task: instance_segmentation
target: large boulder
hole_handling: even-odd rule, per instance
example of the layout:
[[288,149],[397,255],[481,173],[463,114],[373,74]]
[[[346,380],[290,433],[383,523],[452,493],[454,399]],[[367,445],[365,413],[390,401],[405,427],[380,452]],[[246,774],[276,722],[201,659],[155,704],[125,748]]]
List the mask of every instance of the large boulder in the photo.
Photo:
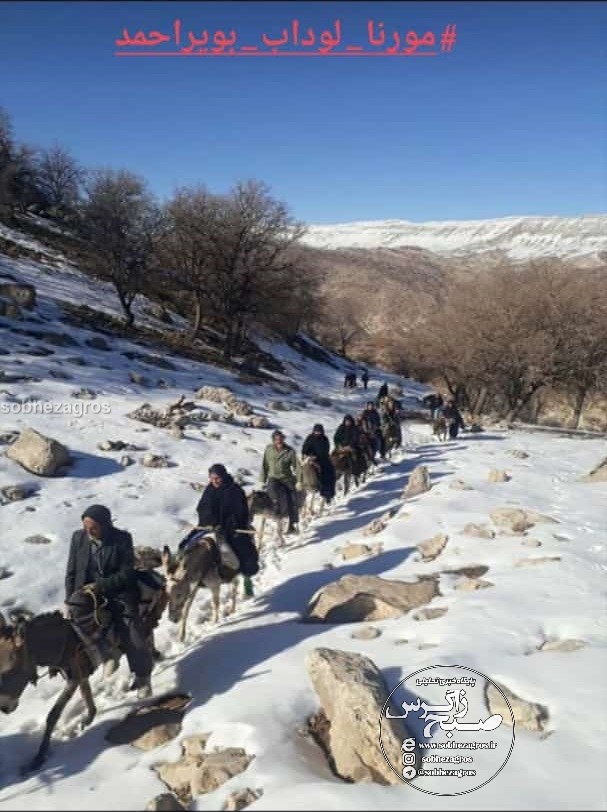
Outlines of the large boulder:
[[303,619],[307,622],[346,623],[380,620],[400,616],[419,606],[429,603],[433,598],[440,594],[437,577],[427,576],[413,582],[389,580],[377,576],[365,575],[346,575],[322,588],[312,596]]
[[417,548],[421,554],[424,561],[432,561],[443,551],[448,541],[448,535],[440,533],[429,539],[424,541],[417,545]]
[[503,507],[495,509],[490,513],[490,517],[493,523],[499,527],[503,527],[513,532],[523,532],[533,526],[533,522],[528,517],[526,511],[518,508]]
[[[388,764],[378,743],[379,720],[390,692],[377,666],[368,658],[356,653],[317,647],[306,655],[306,666],[311,682],[320,700],[323,714],[326,719],[321,744],[335,773],[349,782],[373,782],[386,785],[400,783],[401,779]],[[400,764],[402,741],[411,736],[402,719],[383,718],[381,728],[381,743],[391,763]]]
[[417,466],[411,474],[408,481],[403,494],[405,498],[413,497],[430,490],[431,486],[429,472],[426,466]]
[[21,465],[24,469],[41,476],[54,476],[62,467],[70,464],[71,459],[67,448],[57,441],[43,435],[31,428],[26,428],[9,447],[6,452],[6,456]]
[[[487,682],[485,689],[485,696],[488,708],[491,714],[500,714],[503,718],[504,723],[511,726],[512,722],[511,707],[516,725],[533,732],[542,732],[549,717],[548,708],[538,703],[528,701],[518,696],[504,685],[497,682],[495,684]],[[510,707],[509,707],[500,691],[505,695]],[[499,687],[499,691],[495,686]]]

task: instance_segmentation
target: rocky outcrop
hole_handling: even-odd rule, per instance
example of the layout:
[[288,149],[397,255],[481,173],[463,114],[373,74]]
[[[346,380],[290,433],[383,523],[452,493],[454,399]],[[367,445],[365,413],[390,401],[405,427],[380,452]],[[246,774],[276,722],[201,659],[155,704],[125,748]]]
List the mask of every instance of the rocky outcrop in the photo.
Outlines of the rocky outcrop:
[[29,428],[20,433],[19,437],[9,446],[5,456],[21,465],[24,469],[40,476],[55,476],[61,468],[71,463],[71,458],[67,448],[57,441],[43,435],[31,428]]
[[403,493],[404,498],[410,498],[430,490],[431,486],[429,471],[426,466],[417,466],[412,472]]
[[423,577],[413,582],[389,580],[377,576],[365,575],[347,575],[317,591],[310,601],[303,620],[307,622],[343,623],[380,620],[387,618],[400,616],[415,608],[428,603],[439,594],[438,579],[434,576]]
[[505,724],[512,726],[512,716],[509,708],[502,695],[500,689],[510,704],[516,725],[533,732],[542,732],[549,718],[548,708],[538,703],[531,702],[521,698],[502,684],[495,682],[499,690],[491,683],[487,681],[485,689],[485,697],[490,714],[500,714]]
[[[306,666],[311,682],[320,700],[322,714],[315,727],[315,738],[327,755],[330,766],[337,775],[350,782],[373,782],[386,785],[400,783],[400,777],[390,768],[378,744],[378,723],[389,692],[381,673],[370,659],[359,654],[318,647],[306,655]],[[392,764],[400,764],[401,742],[411,735],[402,720],[383,718],[381,728],[381,743]]]
[[424,561],[431,561],[438,557],[448,543],[448,536],[445,534],[439,533],[432,538],[422,542],[416,546]]
[[106,741],[116,745],[130,744],[138,749],[146,751],[156,748],[175,738],[180,733],[182,721],[185,710],[192,698],[187,695],[173,695],[162,698],[148,706],[138,708],[130,713],[122,720],[109,728],[105,736]]

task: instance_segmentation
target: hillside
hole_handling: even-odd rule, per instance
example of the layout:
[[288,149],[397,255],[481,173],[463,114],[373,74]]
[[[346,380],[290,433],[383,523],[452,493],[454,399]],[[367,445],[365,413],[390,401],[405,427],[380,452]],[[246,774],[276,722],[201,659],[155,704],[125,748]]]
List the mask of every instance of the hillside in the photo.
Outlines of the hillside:
[[[74,698],[60,723],[49,760],[40,773],[22,779],[17,769],[37,748],[45,716],[62,687],[61,677],[44,677],[24,691],[18,711],[0,718],[0,810],[139,809],[168,789],[154,768],[180,758],[183,740],[210,733],[205,748],[242,748],[249,758],[242,771],[189,801],[188,809],[220,810],[234,791],[251,789],[249,810],[308,809],[535,809],[605,808],[607,793],[603,767],[607,749],[607,716],[602,709],[602,680],[588,678],[607,668],[604,592],[607,552],[603,539],[606,482],[581,480],[605,455],[596,441],[494,429],[438,444],[424,421],[404,421],[404,448],[346,497],[340,494],[330,508],[281,549],[271,537],[263,550],[253,599],[239,601],[235,615],[227,616],[227,588],[220,624],[211,626],[208,591],[198,592],[184,645],[178,642],[175,624],[163,617],[155,641],[163,657],[151,675],[155,694],[184,693],[192,697],[174,737],[147,751],[105,741],[109,729],[140,704],[126,690],[129,680],[126,662],[105,682],[99,672],[91,680],[99,711],[90,729],[78,732],[82,701]],[[263,451],[273,427],[280,427],[297,450],[314,423],[322,421],[330,437],[345,414],[360,411],[368,393],[342,389],[344,362],[334,355],[328,365],[258,335],[259,350],[268,354],[260,380],[176,352],[114,333],[107,319],[99,330],[79,304],[110,317],[119,313],[110,292],[59,256],[47,260],[0,258],[0,271],[35,284],[38,304],[19,321],[0,316],[0,434],[4,450],[28,425],[68,446],[74,461],[61,477],[38,477],[0,455],[0,488],[21,487],[26,497],[0,504],[0,612],[60,608],[69,539],[89,503],[108,504],[118,525],[131,531],[136,544],[175,548],[190,524],[210,464],[221,460],[249,491],[256,486]],[[405,784],[349,783],[334,775],[314,738],[303,734],[320,703],[306,668],[306,655],[319,647],[363,654],[375,663],[390,690],[415,670],[437,664],[460,664],[498,681],[523,700],[511,757],[498,776],[473,793],[449,798],[418,792]],[[426,615],[411,611],[366,622],[300,623],[315,592],[350,574],[411,582],[433,574],[439,587]],[[159,411],[184,395],[196,405],[181,435],[127,416],[145,402]],[[230,408],[196,394],[204,386],[227,387],[270,427],[254,429],[248,416],[229,416]],[[372,397],[381,381],[402,387],[404,407],[417,410],[426,387],[370,367]],[[511,530],[489,515],[503,506],[536,512],[527,529]],[[427,466],[433,488],[415,498],[402,496],[415,466]],[[435,560],[424,561],[416,546],[440,533],[449,539]],[[137,317],[152,336],[167,328],[140,300]],[[165,456],[169,467],[150,468],[141,464],[146,452]],[[111,452],[98,447],[108,440],[129,443],[133,448]],[[421,782],[431,793],[445,792],[440,776]],[[504,724],[491,735],[503,746],[512,736]],[[490,482],[491,469],[509,471],[509,481]],[[490,537],[475,536],[469,524],[483,525]],[[34,252],[41,246],[22,236]],[[133,464],[120,464],[125,453]]]

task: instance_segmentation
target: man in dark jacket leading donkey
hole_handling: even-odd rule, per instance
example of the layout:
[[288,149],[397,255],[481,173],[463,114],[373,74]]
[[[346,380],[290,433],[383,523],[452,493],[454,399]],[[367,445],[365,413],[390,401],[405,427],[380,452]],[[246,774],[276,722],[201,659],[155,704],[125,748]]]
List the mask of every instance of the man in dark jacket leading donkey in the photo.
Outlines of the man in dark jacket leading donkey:
[[70,613],[70,606],[76,603],[74,594],[85,587],[87,592],[93,592],[96,600],[107,599],[107,609],[111,615],[112,624],[128,660],[134,679],[129,690],[137,690],[140,699],[151,695],[150,675],[152,668],[152,655],[147,646],[138,611],[139,595],[134,566],[133,540],[129,533],[114,527],[109,509],[102,505],[93,505],[81,514],[83,529],[74,532],[71,541],[65,580],[66,613]]

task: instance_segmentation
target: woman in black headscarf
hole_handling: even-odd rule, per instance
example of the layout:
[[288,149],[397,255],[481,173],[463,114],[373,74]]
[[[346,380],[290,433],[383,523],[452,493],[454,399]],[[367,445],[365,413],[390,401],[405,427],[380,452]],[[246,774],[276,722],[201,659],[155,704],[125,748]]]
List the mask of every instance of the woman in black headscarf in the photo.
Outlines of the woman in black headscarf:
[[197,506],[198,522],[200,527],[221,526],[227,541],[233,549],[240,562],[240,571],[245,575],[255,575],[258,571],[258,552],[249,534],[237,532],[249,528],[249,510],[244,490],[236,483],[223,465],[214,463],[209,469],[209,482]]
[[313,457],[318,462],[320,469],[320,493],[327,503],[331,502],[335,495],[336,473],[329,455],[330,449],[330,445],[329,440],[326,436],[322,424],[316,424],[313,429],[312,433],[308,435],[304,442],[302,449],[302,457]]

